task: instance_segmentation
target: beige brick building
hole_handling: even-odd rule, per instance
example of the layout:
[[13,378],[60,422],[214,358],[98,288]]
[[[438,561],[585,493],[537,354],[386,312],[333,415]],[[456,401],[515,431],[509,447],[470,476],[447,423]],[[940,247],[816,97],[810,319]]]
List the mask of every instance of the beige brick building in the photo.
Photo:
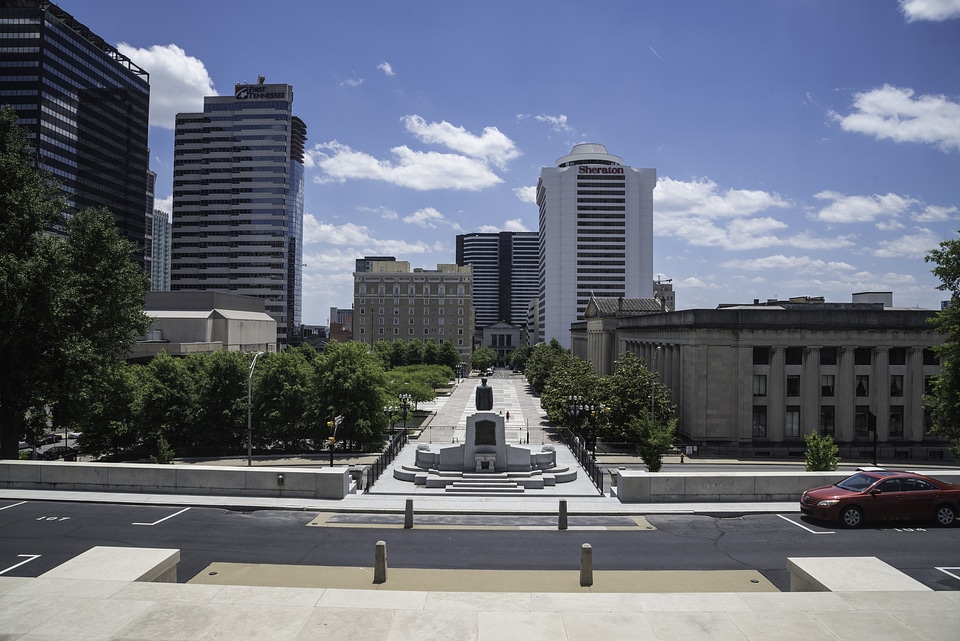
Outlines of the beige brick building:
[[452,264],[439,264],[435,270],[416,268],[411,270],[409,262],[396,260],[391,257],[359,259],[354,273],[353,340],[373,344],[379,340],[426,341],[433,338],[437,343],[450,342],[455,346],[464,362],[468,362],[473,349],[474,328],[473,282],[472,267]]

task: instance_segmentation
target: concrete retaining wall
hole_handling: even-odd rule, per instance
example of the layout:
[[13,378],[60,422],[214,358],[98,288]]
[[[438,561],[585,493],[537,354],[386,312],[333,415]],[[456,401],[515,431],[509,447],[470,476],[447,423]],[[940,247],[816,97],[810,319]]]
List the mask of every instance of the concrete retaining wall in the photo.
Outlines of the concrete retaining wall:
[[[850,475],[852,471],[824,472],[731,472],[649,473],[639,470],[617,470],[617,493],[621,503],[731,502],[780,501],[798,501],[804,491],[811,488],[831,484]],[[960,471],[951,470],[943,471],[923,471],[928,476],[953,483],[960,483]]]
[[322,499],[343,499],[350,491],[349,467],[302,468],[132,464],[126,463],[48,462],[4,460],[0,462],[0,487],[15,489],[205,495]]

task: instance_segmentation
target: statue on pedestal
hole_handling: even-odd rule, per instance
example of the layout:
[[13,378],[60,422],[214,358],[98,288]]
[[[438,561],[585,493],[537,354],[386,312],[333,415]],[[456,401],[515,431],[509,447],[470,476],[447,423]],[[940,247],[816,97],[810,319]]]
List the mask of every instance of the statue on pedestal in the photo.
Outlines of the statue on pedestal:
[[492,387],[487,386],[487,378],[481,378],[481,385],[476,390],[476,399],[475,397],[476,409],[479,411],[491,411],[493,407],[493,392]]

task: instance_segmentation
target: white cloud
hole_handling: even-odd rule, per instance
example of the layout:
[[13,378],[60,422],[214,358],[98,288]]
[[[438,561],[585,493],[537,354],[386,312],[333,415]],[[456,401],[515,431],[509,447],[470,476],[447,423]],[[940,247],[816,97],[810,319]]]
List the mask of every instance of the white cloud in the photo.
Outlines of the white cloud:
[[536,186],[526,186],[524,187],[514,188],[512,191],[521,202],[535,204],[536,202]]
[[356,87],[360,86],[365,83],[365,79],[355,76],[339,82],[339,85],[342,86]]
[[873,136],[878,140],[889,139],[899,142],[919,142],[935,145],[943,151],[960,150],[960,104],[951,101],[943,95],[925,95],[914,98],[914,90],[885,85],[881,88],[855,94],[852,113],[844,116],[832,111],[828,113],[844,130]]
[[384,62],[378,65],[376,69],[383,71],[386,76],[394,76],[396,75],[393,69],[392,70],[392,65],[388,62],[384,61]]
[[158,209],[165,212],[170,213],[172,212],[172,208],[173,198],[172,193],[164,198],[154,198],[154,209]]
[[122,42],[117,45],[118,51],[146,70],[150,75],[150,125],[172,130],[175,126],[176,113],[203,111],[203,97],[218,95],[203,62],[196,58],[188,55],[177,45],[154,45],[147,49],[141,49]]
[[914,206],[918,204],[918,200],[907,198],[891,193],[884,195],[860,196],[848,196],[832,190],[826,190],[814,195],[817,200],[832,201],[815,215],[818,220],[831,223],[868,223],[876,221],[881,218],[897,218],[906,213]]
[[930,205],[925,207],[922,213],[912,215],[911,218],[916,222],[927,223],[940,222],[944,222],[957,218],[956,214],[960,211],[957,206],[949,207],[945,207]]
[[441,212],[432,207],[428,207],[419,210],[410,215],[403,218],[403,222],[416,225],[421,227],[434,229],[441,225],[448,226],[457,231],[462,231],[460,225],[447,219]]
[[383,206],[377,207],[361,207],[357,207],[357,210],[363,213],[368,213],[379,214],[384,220],[395,220],[399,218],[398,213],[394,210]]
[[900,235],[893,239],[879,242],[877,248],[872,251],[874,256],[885,258],[901,257],[916,258],[923,258],[931,250],[936,248],[943,238],[929,229],[919,228],[916,233]]
[[739,190],[729,189],[721,192],[714,181],[707,179],[684,182],[664,177],[660,179],[654,193],[655,211],[665,214],[694,215],[703,216],[707,218],[748,216],[772,208],[781,208],[789,206],[788,202],[777,194],[756,190]]
[[396,161],[380,160],[368,154],[356,151],[336,141],[318,144],[309,152],[313,165],[321,169],[325,175],[314,177],[315,183],[344,182],[349,179],[366,179],[382,181],[403,187],[419,190],[447,189],[476,191],[501,183],[502,179],[490,170],[485,162],[459,155],[414,151],[404,145],[391,149]]
[[567,123],[567,116],[563,114],[556,116],[550,116],[545,114],[541,114],[534,117],[537,121],[549,124],[554,131],[561,132],[570,132],[574,131]]
[[725,262],[721,266],[725,268],[749,271],[786,270],[796,273],[810,273],[815,274],[819,273],[834,274],[841,271],[851,271],[855,269],[853,265],[838,261],[825,261],[804,256],[786,256],[782,254],[753,259],[733,260]]
[[[304,260],[313,272],[319,268],[329,271],[340,271],[346,261],[351,265],[351,273],[354,260],[365,255],[394,255],[421,254],[446,251],[444,245],[438,242],[432,244],[422,241],[409,242],[402,240],[376,238],[367,226],[348,223],[337,225],[317,220],[314,214],[304,214]],[[322,251],[317,251],[309,246],[324,245]]]
[[518,218],[505,221],[502,226],[488,225],[483,225],[479,227],[477,231],[483,233],[497,233],[501,231],[522,232],[532,231],[526,227],[521,219]]
[[899,0],[900,8],[908,22],[923,21],[941,21],[960,17],[960,0]]
[[465,128],[455,126],[445,121],[428,123],[422,117],[415,115],[408,115],[401,119],[406,129],[421,141],[430,144],[439,144],[472,157],[491,163],[501,169],[510,161],[522,155],[513,142],[495,127],[486,127],[480,136],[467,132]]

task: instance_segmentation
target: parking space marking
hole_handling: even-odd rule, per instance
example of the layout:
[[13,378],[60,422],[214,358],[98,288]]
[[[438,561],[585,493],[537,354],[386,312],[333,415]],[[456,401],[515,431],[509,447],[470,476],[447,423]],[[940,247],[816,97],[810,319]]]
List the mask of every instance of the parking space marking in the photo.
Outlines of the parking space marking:
[[0,575],[2,575],[9,571],[28,563],[37,558],[40,558],[41,555],[26,555],[22,554],[17,556],[19,558],[23,558],[27,559],[21,562],[0,571]]
[[175,513],[151,523],[137,522],[132,523],[132,525],[141,526],[152,526],[156,525],[181,514],[189,510],[189,507],[181,510]]
[[955,579],[960,580],[960,574],[956,574],[950,570],[956,571],[960,571],[960,567],[955,567],[947,566],[945,567],[935,567],[935,569],[942,572]]
[[21,502],[6,506],[2,507],[0,507],[0,511],[10,508],[25,504],[28,502],[26,501],[21,501]]
[[804,525],[800,524],[785,516],[784,515],[778,514],[779,517],[794,525],[811,533],[816,535],[823,534],[835,534],[835,531],[817,531],[809,528]]

